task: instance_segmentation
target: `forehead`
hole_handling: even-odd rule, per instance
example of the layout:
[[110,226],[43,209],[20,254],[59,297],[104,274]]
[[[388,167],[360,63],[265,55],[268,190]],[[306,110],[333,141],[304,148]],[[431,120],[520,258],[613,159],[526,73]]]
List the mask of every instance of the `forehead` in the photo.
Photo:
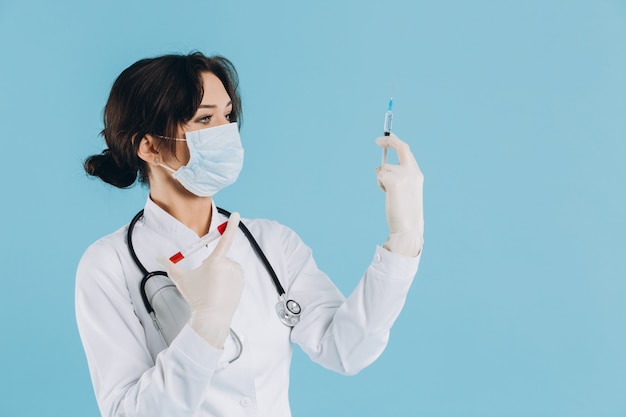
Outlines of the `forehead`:
[[206,71],[202,76],[204,91],[202,102],[203,105],[225,105],[231,100],[221,80],[214,74]]

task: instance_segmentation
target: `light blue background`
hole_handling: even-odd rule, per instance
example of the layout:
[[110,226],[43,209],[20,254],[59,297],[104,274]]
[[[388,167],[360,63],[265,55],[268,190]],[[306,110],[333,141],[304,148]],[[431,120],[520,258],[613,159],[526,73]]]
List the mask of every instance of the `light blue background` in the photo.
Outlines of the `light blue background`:
[[84,249],[93,241],[125,224],[145,203],[146,189],[117,190],[85,177],[81,164],[84,157],[102,150],[101,115],[112,82],[123,69],[142,57],[195,50],[229,56],[240,72],[245,118],[242,134],[247,159],[239,182],[217,196],[218,203],[247,217],[269,217],[294,228],[313,250],[318,263],[347,295],[372,257],[374,245],[385,240],[384,195],[377,189],[374,171],[382,154],[372,141],[381,133],[384,112],[393,84],[396,133],[410,144],[425,174],[426,244],[420,269],[386,351],[376,363],[355,377],[342,377],[313,364],[298,350],[293,362],[291,394],[294,416],[344,415],[367,416],[626,416],[626,189],[626,1],[501,1],[322,0],[310,1],[158,1],[136,0],[89,1],[0,0],[0,73],[2,286],[0,292],[0,417],[99,415],[73,315],[74,269]]

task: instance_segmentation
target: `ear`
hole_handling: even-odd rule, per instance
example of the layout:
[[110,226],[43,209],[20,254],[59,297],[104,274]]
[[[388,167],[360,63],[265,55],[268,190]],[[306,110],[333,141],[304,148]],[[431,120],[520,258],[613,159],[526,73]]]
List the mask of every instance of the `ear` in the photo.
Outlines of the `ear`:
[[137,152],[138,157],[143,160],[149,165],[154,166],[159,164],[161,157],[158,150],[156,138],[151,135],[145,135],[141,140]]

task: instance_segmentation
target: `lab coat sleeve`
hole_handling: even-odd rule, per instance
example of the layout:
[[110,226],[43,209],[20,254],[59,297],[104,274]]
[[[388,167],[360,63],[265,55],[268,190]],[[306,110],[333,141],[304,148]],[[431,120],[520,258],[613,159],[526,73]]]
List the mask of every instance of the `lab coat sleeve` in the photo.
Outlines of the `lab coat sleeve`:
[[102,416],[146,417],[167,416],[193,416],[202,401],[222,351],[208,344],[187,325],[169,347],[161,352],[154,362],[147,348],[144,331],[134,311],[120,262],[115,249],[100,241],[90,247],[83,256],[78,266],[75,298],[77,323],[87,359],[96,397]]
[[380,247],[376,248],[373,260],[350,296],[346,299],[325,274],[318,270],[310,250],[292,231],[285,240],[291,280],[289,296],[302,304],[301,321],[292,329],[291,340],[298,344],[311,359],[327,368],[346,375],[356,374],[376,360],[386,347],[391,327],[402,309],[409,289],[417,270],[420,257],[411,258],[392,253]]

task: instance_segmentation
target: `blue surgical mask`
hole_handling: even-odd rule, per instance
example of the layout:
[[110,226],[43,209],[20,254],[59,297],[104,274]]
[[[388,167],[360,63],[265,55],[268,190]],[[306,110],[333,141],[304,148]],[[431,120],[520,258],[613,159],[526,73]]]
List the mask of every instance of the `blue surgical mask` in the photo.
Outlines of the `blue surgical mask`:
[[212,196],[222,189],[235,182],[238,177],[243,165],[244,151],[242,147],[237,122],[185,133],[186,139],[170,138],[164,138],[186,141],[189,150],[190,158],[187,164],[175,170],[163,163],[159,164],[173,173],[173,177],[179,181],[184,188],[196,195],[202,197]]

